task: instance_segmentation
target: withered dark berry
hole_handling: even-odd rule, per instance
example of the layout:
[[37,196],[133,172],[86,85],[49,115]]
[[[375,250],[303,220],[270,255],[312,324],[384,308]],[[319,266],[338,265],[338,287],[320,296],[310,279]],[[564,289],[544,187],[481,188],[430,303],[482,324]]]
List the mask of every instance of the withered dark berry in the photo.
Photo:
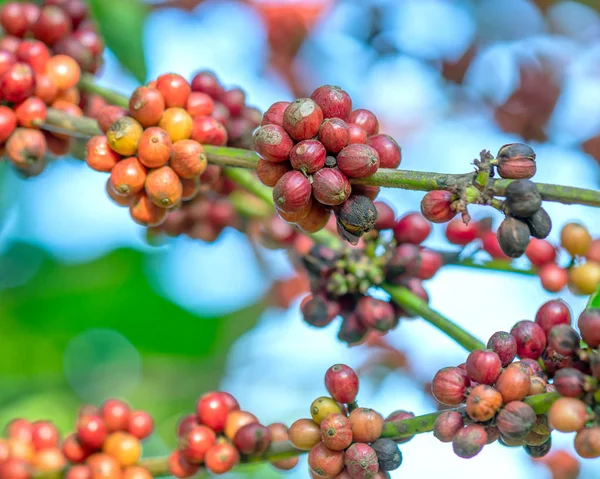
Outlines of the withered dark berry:
[[528,225],[532,236],[538,239],[543,239],[547,237],[551,231],[552,225],[551,219],[547,212],[543,208],[539,208],[534,214],[526,219]]
[[580,347],[580,341],[581,339],[577,331],[570,326],[565,324],[561,324],[553,327],[548,334],[547,341],[548,339],[548,345],[558,353],[564,356],[568,356],[574,354]]
[[550,452],[552,445],[552,440],[550,435],[548,438],[543,444],[535,446],[531,445],[527,445],[523,446],[524,450],[530,457],[535,458],[540,458],[546,456]]
[[505,205],[508,211],[513,215],[522,218],[532,217],[540,208],[542,203],[542,199],[535,183],[525,178],[520,180],[516,180],[509,184],[505,191],[506,197]]
[[338,339],[349,344],[355,344],[364,339],[368,332],[368,328],[362,324],[355,313],[350,313],[345,315],[340,329],[338,333]]
[[403,279],[415,276],[419,270],[421,262],[421,251],[419,247],[410,243],[403,243],[396,248],[392,256],[387,263],[385,269],[387,280],[395,284],[396,284]]
[[398,469],[402,462],[402,454],[397,444],[393,440],[385,438],[380,438],[371,444],[371,448],[375,451],[379,464],[379,470],[384,471],[390,471]]
[[488,439],[486,431],[484,427],[477,424],[471,424],[459,430],[456,434],[453,440],[453,450],[455,454],[462,458],[468,459],[474,457],[482,450]]
[[368,295],[366,296],[361,296],[357,302],[356,311],[360,320],[365,326],[376,329],[382,332],[388,331],[394,328],[397,324],[397,319],[392,305],[388,302],[377,299]]
[[510,334],[504,331],[500,331],[493,334],[488,341],[487,348],[493,350],[499,357],[503,368],[509,365],[517,355],[517,343],[515,338]]
[[536,420],[536,415],[533,409],[525,403],[520,401],[512,401],[506,405],[498,414],[496,418],[496,425],[504,437],[515,439],[519,438],[523,438],[528,434]]
[[502,146],[496,156],[498,173],[502,178],[511,179],[528,179],[534,176],[536,172],[536,163],[535,161],[536,155],[532,148],[525,144],[519,143],[513,143]]
[[377,211],[373,203],[369,198],[359,195],[351,195],[339,208],[334,211],[337,219],[338,231],[342,237],[352,244],[357,244],[359,239],[364,233],[370,231],[375,225],[377,218]]
[[334,318],[340,313],[340,305],[335,301],[328,300],[324,295],[316,294],[318,295],[308,295],[303,301],[301,307],[301,311],[303,315],[303,319],[312,326],[319,327],[324,327],[331,323]]
[[513,217],[507,216],[502,222],[498,229],[497,233],[498,241],[503,252],[508,256],[512,258],[516,258],[521,256],[524,254],[529,242],[530,231],[528,226],[525,222]]
[[579,370],[572,368],[562,368],[557,371],[554,376],[554,381],[553,383],[556,388],[557,392],[563,396],[575,398],[579,397],[584,393],[585,375]]

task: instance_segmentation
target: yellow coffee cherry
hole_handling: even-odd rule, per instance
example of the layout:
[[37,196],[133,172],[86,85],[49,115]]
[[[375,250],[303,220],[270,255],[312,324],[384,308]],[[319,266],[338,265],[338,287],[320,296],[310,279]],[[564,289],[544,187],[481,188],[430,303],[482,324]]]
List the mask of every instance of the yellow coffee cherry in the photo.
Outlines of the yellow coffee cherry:
[[582,256],[586,254],[592,243],[592,238],[589,232],[584,226],[577,223],[567,223],[561,231],[561,245],[573,256]]
[[600,283],[600,264],[592,261],[589,261],[584,264],[576,266],[570,269],[569,274],[569,281],[570,285],[575,292],[582,295],[589,295],[595,293]]
[[313,401],[310,407],[310,412],[313,420],[316,424],[320,424],[322,420],[326,417],[331,414],[338,414],[343,413],[339,405],[335,400],[330,397],[323,396],[318,398]]
[[112,123],[106,134],[109,146],[114,151],[124,156],[132,156],[136,154],[141,136],[143,132],[143,128],[140,123],[131,117],[125,116]]

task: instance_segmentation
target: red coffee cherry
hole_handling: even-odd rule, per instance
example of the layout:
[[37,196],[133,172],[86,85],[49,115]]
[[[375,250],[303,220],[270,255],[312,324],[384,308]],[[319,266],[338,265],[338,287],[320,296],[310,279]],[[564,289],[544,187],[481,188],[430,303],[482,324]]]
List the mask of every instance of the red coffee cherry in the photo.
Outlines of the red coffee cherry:
[[322,143],[316,140],[303,140],[292,147],[289,156],[290,162],[293,168],[302,172],[305,174],[312,174],[324,167],[327,153]]
[[273,189],[273,199],[276,206],[279,210],[289,213],[293,213],[301,210],[307,206],[311,201],[312,187],[310,181],[301,173],[297,171],[290,171],[282,176]]
[[337,168],[324,168],[313,174],[312,192],[316,200],[325,205],[334,206],[342,204],[350,195],[352,190],[351,185],[347,177]]
[[487,344],[487,349],[493,350],[499,357],[503,368],[509,365],[517,355],[517,346],[516,339],[511,334],[501,331],[493,334],[490,338]]
[[446,367],[437,372],[432,381],[432,393],[436,400],[443,404],[450,406],[455,406],[459,405],[464,401],[467,390],[470,386],[470,381],[466,372],[457,367]]
[[[103,107],[98,114],[97,119],[98,125],[103,132],[106,133],[112,124],[121,118],[127,116],[127,111],[120,107],[111,105],[106,105],[108,106]],[[39,77],[38,80],[39,83]]]
[[42,42],[35,40],[24,40],[18,46],[16,54],[18,60],[27,64],[37,73],[45,74],[47,63],[50,57],[50,52],[47,46]]
[[488,440],[488,437],[485,428],[477,424],[472,424],[464,427],[457,432],[452,442],[453,450],[456,455],[466,459],[474,457],[481,451]]
[[266,160],[260,159],[257,165],[257,175],[262,184],[273,188],[277,182],[283,175],[292,169],[290,163],[286,161],[278,163],[274,163]]
[[395,217],[395,213],[393,209],[386,203],[380,201],[374,202],[374,204],[377,210],[377,220],[374,228],[380,231],[382,230],[393,229],[396,224]]
[[331,215],[331,210],[315,200],[312,204],[308,213],[305,217],[297,222],[298,227],[303,231],[309,233],[314,233],[324,228],[327,224]]
[[322,436],[320,426],[311,419],[299,419],[292,424],[289,429],[289,439],[293,446],[304,451],[308,451],[315,445],[322,440]]
[[349,416],[350,425],[352,430],[353,438],[355,442],[362,442],[369,443],[374,441],[380,437],[384,420],[380,414],[372,409],[362,407],[353,410]]
[[145,128],[152,126],[157,125],[161,118],[166,106],[165,101],[159,90],[153,88],[149,88],[145,86],[140,86],[132,94],[129,101],[129,109],[131,116],[135,119]]
[[550,292],[559,292],[568,284],[568,274],[567,270],[553,263],[548,263],[540,268],[538,272],[543,288]]
[[0,8],[0,23],[7,34],[16,36],[17,37],[22,37],[26,32],[29,26],[25,15],[24,4],[17,2],[9,2]]
[[435,223],[444,223],[449,221],[457,214],[452,208],[452,204],[456,198],[451,192],[443,190],[435,190],[427,193],[421,201],[421,212],[426,219]]
[[201,396],[196,405],[196,411],[199,422],[209,427],[218,433],[224,430],[228,414],[232,411],[239,410],[239,405],[233,396],[225,392],[210,392]]
[[504,370],[498,379],[495,386],[497,390],[502,396],[503,402],[506,403],[513,401],[521,400],[528,395],[530,387],[530,375],[525,370],[518,367],[512,367],[510,366]]
[[130,466],[123,469],[121,479],[152,479],[153,476],[150,473],[145,467],[139,466]]
[[520,358],[538,359],[546,347],[546,335],[541,327],[533,321],[524,320],[516,323],[511,330],[511,335],[516,338],[517,346],[517,353]]
[[240,453],[247,455],[261,455],[267,450],[271,442],[271,434],[267,427],[257,423],[252,423],[242,426],[235,435],[233,443]]
[[364,178],[370,176],[376,172],[379,167],[380,163],[379,155],[375,149],[365,144],[351,144],[342,149],[337,156],[337,166],[347,177],[354,178]]
[[0,106],[0,143],[4,143],[12,134],[15,130],[17,126],[17,118],[14,111],[10,108],[6,106]]
[[10,137],[6,144],[6,152],[10,160],[14,166],[22,170],[33,167],[36,165],[44,165],[43,159],[46,153],[47,145],[44,135],[39,130],[24,128],[17,128]]
[[600,309],[594,308],[583,310],[578,319],[578,327],[583,339],[590,348],[597,348],[600,344]]
[[152,202],[157,206],[164,208],[170,208],[176,205],[181,201],[182,193],[182,187],[181,182],[178,176],[171,167],[167,166],[149,170],[145,183],[145,189],[146,193]]
[[205,93],[212,97],[214,99],[219,98],[224,91],[224,90],[216,76],[213,72],[207,71],[202,71],[197,73],[192,80],[191,85],[193,91],[197,91]]
[[48,5],[41,8],[37,21],[33,24],[31,29],[34,37],[48,45],[52,45],[72,32],[72,21],[63,9],[52,5]]
[[576,434],[574,442],[575,450],[580,457],[588,459],[592,459],[600,457],[600,427],[593,426],[581,430]]
[[324,120],[319,130],[318,136],[318,140],[323,144],[327,151],[333,154],[337,154],[345,147],[349,144],[350,138],[349,126],[344,121],[339,118],[332,118]]
[[77,438],[77,434],[71,434],[64,439],[62,446],[62,451],[64,455],[67,460],[73,463],[79,463],[84,461],[92,452],[90,448],[83,446]]
[[493,259],[497,259],[508,260],[510,259],[502,250],[498,241],[497,234],[491,231],[488,231],[481,234],[482,247]]
[[348,404],[354,402],[358,393],[359,385],[359,380],[355,371],[351,368],[343,364],[335,364],[328,369],[325,375],[325,385],[328,391],[337,402]]
[[0,465],[0,477],[8,479],[30,479],[32,476],[32,469],[31,465],[24,461],[20,459],[10,457]]
[[36,450],[56,448],[60,440],[60,434],[57,428],[51,423],[47,421],[37,421],[32,423],[31,428],[31,438],[33,445]]
[[215,444],[217,439],[215,432],[207,426],[201,425],[194,425],[180,437],[178,449],[185,460],[191,463],[202,463],[209,448]]
[[15,112],[17,120],[20,126],[28,128],[33,128],[40,127],[45,122],[47,114],[47,108],[43,101],[36,97],[30,97],[15,107]]
[[186,434],[190,430],[199,424],[197,416],[195,413],[192,413],[182,417],[179,421],[177,427],[177,435],[179,439]]
[[576,369],[567,367],[558,370],[555,374],[553,383],[556,389],[562,396],[574,398],[580,397],[584,393],[585,375],[580,371]]
[[447,224],[445,232],[447,238],[450,243],[464,246],[475,240],[479,235],[479,230],[475,221],[471,221],[466,225],[462,219],[463,218],[455,218]]
[[502,405],[502,396],[497,390],[490,386],[480,384],[472,389],[467,398],[466,405],[466,411],[470,418],[476,421],[483,422],[487,421],[493,418]]
[[165,106],[168,108],[174,107],[185,108],[191,91],[191,86],[182,76],[170,73],[159,76],[156,81],[156,88],[160,93],[164,99]]
[[16,439],[24,443],[30,443],[32,440],[32,423],[25,419],[19,418],[11,420],[5,427],[5,432],[6,436],[10,439]]
[[491,350],[475,350],[468,355],[466,362],[466,372],[471,380],[482,384],[493,385],[500,375],[502,368],[502,364],[498,355]]
[[368,445],[363,443],[357,442],[349,447],[345,452],[344,463],[351,478],[359,478],[366,479],[375,477],[379,470],[379,464],[376,452]]
[[571,325],[571,310],[567,303],[561,299],[554,299],[556,300],[551,300],[543,304],[538,310],[535,317],[535,322],[540,325],[544,332],[548,334],[553,327],[562,324]]
[[100,448],[106,439],[108,432],[104,420],[99,416],[89,415],[87,416],[83,416],[78,419],[76,427],[77,434],[77,438],[83,445],[92,449]]
[[139,410],[134,410],[129,412],[129,417],[127,427],[128,432],[140,440],[147,438],[153,431],[154,427],[154,423],[152,417],[147,412]]
[[171,168],[175,171],[180,178],[185,179],[191,179],[199,176],[203,174],[207,167],[207,157],[201,144],[193,140],[187,140],[183,139],[176,142],[173,146],[173,154],[170,163]]
[[186,106],[186,109],[192,117],[199,116],[209,116],[213,113],[214,109],[214,101],[208,94],[200,92],[195,92],[193,91],[188,98]]
[[323,442],[318,442],[310,451],[308,457],[308,464],[311,471],[316,474],[316,477],[336,477],[344,468],[344,452],[340,450],[336,451],[328,449]]
[[372,147],[378,152],[380,160],[380,168],[388,168],[395,169],[401,164],[401,148],[391,136],[384,134],[379,134],[368,137],[367,144]]
[[137,157],[130,157],[120,160],[112,169],[110,178],[112,186],[117,194],[124,196],[131,196],[143,190],[147,175],[147,171]]
[[287,107],[290,103],[286,101],[280,101],[271,105],[264,114],[261,123],[262,127],[266,125],[271,124],[283,127],[283,118],[284,112]]
[[554,263],[556,259],[556,251],[553,245],[546,240],[531,238],[526,250],[525,253],[527,257],[531,262],[533,266],[541,267],[549,263]]
[[80,464],[78,465],[71,466],[68,470],[65,475],[65,479],[92,479],[92,471],[90,467],[86,465]]
[[503,437],[514,439],[520,439],[525,437],[530,431],[533,425],[536,421],[536,415],[533,409],[525,403],[520,401],[512,401],[501,410],[496,419],[496,425]]
[[398,323],[394,309],[391,303],[374,298],[370,296],[363,296],[359,298],[356,307],[356,312],[361,323],[367,327],[375,329],[384,332],[394,328]]
[[[15,64],[17,60],[16,58],[16,54],[10,52],[4,49],[0,49],[0,76],[4,74],[9,68],[11,66]],[[20,45],[20,42],[17,44]]]
[[283,127],[292,138],[297,141],[313,138],[317,135],[323,119],[323,113],[320,107],[314,101],[309,98],[300,98],[295,100],[287,106],[284,112],[283,123]]
[[421,244],[429,235],[431,231],[431,225],[421,214],[414,212],[416,213],[410,213],[402,217],[394,228],[394,237],[398,243],[409,243],[417,245]]
[[345,121],[348,119],[352,110],[352,101],[348,93],[339,87],[332,85],[323,85],[314,90],[310,97],[320,107],[323,113],[323,117],[327,119],[332,118],[337,118]]
[[129,406],[123,401],[116,399],[109,399],[103,403],[100,409],[100,412],[106,426],[107,432],[122,431],[127,430],[129,418],[130,410]]
[[4,100],[15,103],[21,102],[33,95],[35,88],[35,74],[31,67],[25,63],[20,62],[10,66],[0,79],[0,91]]
[[242,89],[238,88],[233,88],[223,92],[219,98],[220,102],[226,107],[229,112],[231,116],[236,117],[242,114],[245,106],[245,93]]
[[174,476],[180,479],[191,477],[197,473],[200,467],[200,466],[196,464],[192,464],[185,460],[183,456],[180,451],[176,450],[171,453],[168,459],[168,463],[169,473]]
[[359,109],[352,111],[347,121],[360,127],[366,132],[368,136],[376,135],[379,130],[379,123],[377,118],[371,111],[364,109]]
[[445,411],[436,418],[433,429],[433,435],[442,442],[452,442],[455,436],[464,426],[464,420],[462,415],[456,411]]
[[215,474],[223,474],[229,471],[239,462],[240,458],[239,453],[233,445],[227,442],[214,444],[207,452],[205,456],[205,467],[211,472]]
[[364,129],[357,125],[352,123],[348,123],[349,140],[349,144],[366,144],[368,137],[367,133]]
[[292,140],[285,130],[281,127],[276,125],[264,125],[256,130],[253,136],[253,148],[259,156],[264,159],[273,162],[280,162],[287,161],[294,144]]

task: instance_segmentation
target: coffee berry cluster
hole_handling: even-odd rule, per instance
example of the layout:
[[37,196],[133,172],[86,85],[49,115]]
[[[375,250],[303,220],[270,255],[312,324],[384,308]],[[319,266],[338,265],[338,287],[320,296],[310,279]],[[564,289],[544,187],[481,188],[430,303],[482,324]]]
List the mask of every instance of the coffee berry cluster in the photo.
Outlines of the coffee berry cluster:
[[[596,425],[599,395],[596,383],[600,377],[600,356],[596,349],[600,344],[600,309],[587,309],[578,317],[578,326],[581,336],[571,325],[571,311],[563,300],[551,300],[540,306],[534,321],[524,320],[517,322],[509,332],[500,331],[493,334],[487,344],[487,348],[471,352],[464,363],[455,367],[446,367],[437,372],[432,383],[432,395],[444,406],[458,406],[465,404],[464,409],[443,412],[436,420],[433,433],[442,442],[452,442],[454,452],[460,457],[469,458],[478,454],[484,446],[497,440],[509,447],[523,446],[532,457],[542,457],[549,452],[551,445],[551,431],[576,432],[575,449],[582,458],[600,457],[600,428]],[[525,397],[555,391],[562,396],[551,405],[548,415],[537,415],[532,406],[524,402]]]
[[[432,278],[444,262],[440,254],[420,246],[431,232],[431,224],[419,213],[409,213],[397,220],[392,209],[384,202],[374,202],[378,216],[374,230],[364,235],[356,247],[340,251],[335,251],[320,245],[314,246],[301,260],[309,276],[311,294],[304,298],[301,309],[305,322],[316,327],[325,327],[340,315],[343,319],[338,335],[339,339],[350,344],[357,344],[364,340],[371,330],[383,334],[395,328],[402,317],[411,317],[410,313],[392,301],[377,299],[369,294],[370,288],[380,286],[384,281],[389,284],[404,287],[428,303],[429,297],[421,281]],[[379,233],[393,229],[393,238],[389,240]]]
[[[92,137],[87,144],[86,162],[94,170],[111,173],[106,186],[109,195],[117,204],[129,207],[132,218],[141,225],[156,227],[166,221],[169,211],[194,198],[200,193],[202,184],[206,194],[221,180],[221,169],[213,164],[209,168],[202,144],[221,146],[227,145],[230,135],[234,143],[242,142],[258,124],[258,111],[246,106],[244,92],[236,88],[226,91],[211,72],[200,72],[189,82],[178,74],[166,74],[135,90],[130,98],[128,111],[116,106],[106,106],[98,112],[97,121],[100,128],[105,134]],[[164,231],[171,235],[197,231],[196,223],[212,225],[214,231],[191,234],[199,237],[213,237],[231,222],[231,208],[227,208],[227,218],[217,214],[217,222],[197,213],[206,205],[210,211],[214,205],[214,199],[192,203],[168,223]],[[228,186],[220,182],[221,192]],[[230,126],[229,132],[222,122]]]
[[47,161],[47,154],[62,155],[68,151],[69,138],[59,133],[42,132],[39,128],[45,123],[49,107],[80,117],[90,99],[81,95],[77,87],[82,71],[93,72],[100,65],[104,44],[93,23],[88,17],[88,6],[84,0],[44,0],[41,5],[31,2],[8,2],[0,8],[0,23],[4,31],[0,41],[0,97],[2,101],[0,108],[0,144],[2,151],[21,174],[28,176],[38,175],[43,171]]
[[152,479],[150,472],[137,464],[141,456],[142,448],[141,442],[153,432],[153,420],[147,412],[140,410],[133,410],[123,401],[116,399],[109,399],[99,408],[92,406],[85,406],[80,409],[76,424],[76,431],[62,440],[59,432],[55,425],[48,421],[37,421],[33,422],[23,419],[12,420],[6,427],[5,432],[6,438],[0,439],[0,478],[5,479],[29,479],[41,475],[64,472],[67,479],[92,479],[101,477],[107,479]]
[[314,233],[325,227],[333,210],[340,236],[353,244],[357,244],[360,237],[374,227],[377,213],[372,201],[379,191],[351,185],[350,179],[369,177],[380,168],[397,168],[401,160],[401,149],[391,136],[379,134],[379,121],[371,111],[364,109],[353,109],[351,97],[347,92],[336,86],[324,85],[316,89],[309,98],[299,98],[291,102],[282,101],[274,103],[264,114],[261,125],[255,132],[253,138],[253,148],[261,158],[257,167],[257,173],[261,183],[273,188],[273,199],[279,215],[286,221],[296,224],[304,231]]
[[[260,423],[256,416],[247,411],[241,410],[238,402],[231,394],[219,391],[205,393],[198,399],[195,412],[183,417],[177,426],[178,448],[169,455],[168,463],[169,471],[174,477],[183,478],[194,476],[202,467],[214,474],[223,474],[229,471],[243,459],[262,457],[273,443],[282,443],[289,440],[288,428],[283,423],[275,423],[265,426]],[[272,466],[280,470],[291,470],[298,462],[298,456],[271,461]]]
[[[339,479],[382,479],[390,477],[388,472],[399,468],[402,462],[402,455],[397,443],[390,439],[381,437],[385,423],[415,417],[412,413],[405,411],[395,411],[385,421],[381,414],[370,408],[358,407],[356,400],[359,388],[359,380],[354,370],[343,364],[335,364],[326,371],[325,378],[325,385],[330,396],[323,396],[314,400],[310,407],[311,418],[300,419],[294,422],[289,430],[289,439],[293,446],[302,451],[309,451],[308,457],[309,475],[314,479],[334,478]],[[405,442],[411,438],[405,438],[397,442]]]
[[[525,255],[535,270],[540,279],[542,287],[549,292],[559,292],[567,286],[574,294],[585,295],[593,294],[600,283],[600,239],[593,239],[586,227],[578,223],[566,223],[561,230],[560,239],[560,245],[555,245],[545,239],[531,238],[525,250]],[[447,224],[445,232],[447,239],[450,243],[464,247],[478,241],[482,249],[490,255],[493,260],[500,260],[511,261],[510,257],[506,255],[502,249],[500,241],[500,228],[495,233],[491,228],[491,221],[486,219],[478,222],[470,221],[467,225],[459,218],[455,218]],[[559,264],[560,256],[565,251],[569,257],[565,268]]]

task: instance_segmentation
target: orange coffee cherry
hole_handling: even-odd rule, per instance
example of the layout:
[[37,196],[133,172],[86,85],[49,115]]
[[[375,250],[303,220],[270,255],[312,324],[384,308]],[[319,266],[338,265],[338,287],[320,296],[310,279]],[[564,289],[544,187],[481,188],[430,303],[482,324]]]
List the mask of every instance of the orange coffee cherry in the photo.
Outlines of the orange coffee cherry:
[[201,144],[193,140],[185,139],[177,141],[173,146],[174,152],[170,165],[173,170],[182,178],[189,179],[199,176],[206,170],[207,164],[207,157]]
[[109,435],[103,445],[103,451],[116,459],[122,467],[127,467],[136,464],[141,455],[141,445],[139,440],[131,434],[122,431],[118,431]]
[[167,211],[165,208],[161,208],[153,204],[146,194],[143,192],[133,198],[129,206],[131,215],[134,221],[143,226],[158,226],[166,219]]
[[123,196],[131,196],[139,192],[143,189],[147,174],[147,170],[136,157],[129,157],[118,162],[112,169],[110,179],[115,192]]
[[561,229],[561,244],[572,256],[582,256],[586,254],[592,242],[592,239],[590,234],[585,226],[575,223],[568,223]]
[[148,174],[145,184],[145,189],[148,196],[155,205],[164,208],[169,208],[174,206],[181,201],[182,193],[182,185],[180,179],[170,166],[164,166],[159,168],[151,170]]
[[76,86],[80,79],[81,73],[81,69],[75,60],[69,56],[60,54],[54,56],[49,59],[46,68],[46,74],[57,87],[60,90],[66,90],[75,86]]
[[119,154],[114,151],[109,147],[107,137],[103,135],[96,135],[89,139],[86,145],[86,162],[93,170],[104,172],[110,172],[112,169],[121,158]]
[[146,128],[158,124],[159,121],[165,109],[165,102],[163,96],[157,89],[141,86],[136,89],[130,98],[129,105],[129,109],[131,116],[137,120],[140,124]]
[[138,158],[144,165],[150,168],[157,168],[166,164],[171,158],[173,154],[173,145],[171,139],[166,131],[158,127],[149,127],[141,135],[138,147]]
[[186,201],[192,199],[197,196],[200,190],[201,183],[200,181],[200,177],[195,177],[190,179],[181,179],[182,189],[182,200]]

